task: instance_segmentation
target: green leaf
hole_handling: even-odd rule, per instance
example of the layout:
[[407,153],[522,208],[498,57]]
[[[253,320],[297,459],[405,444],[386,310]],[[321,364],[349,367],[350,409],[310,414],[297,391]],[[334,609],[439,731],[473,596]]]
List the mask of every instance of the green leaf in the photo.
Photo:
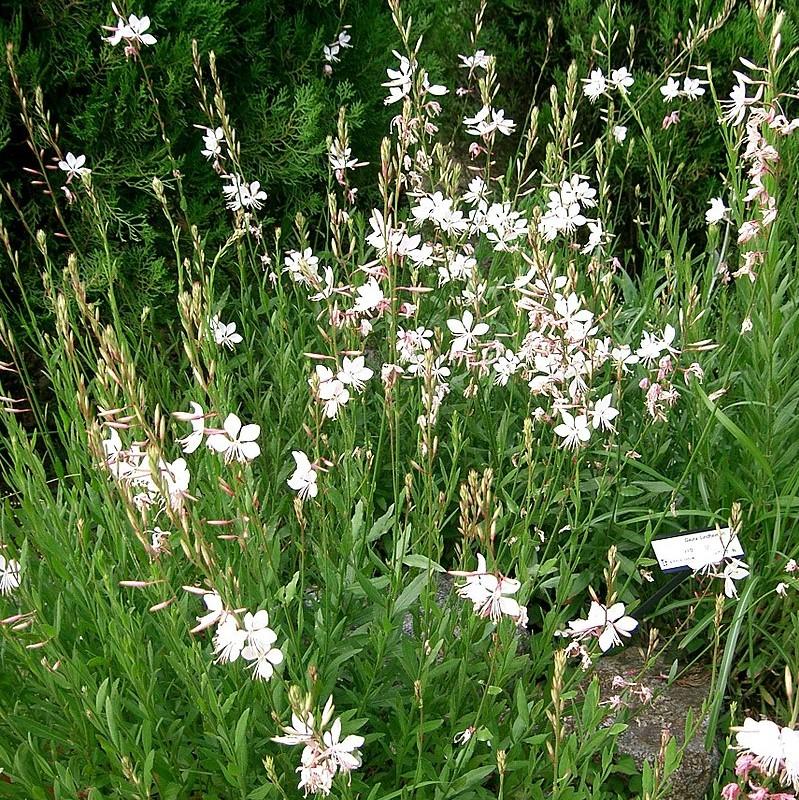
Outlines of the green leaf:
[[490,765],[479,767],[471,770],[458,778],[451,783],[449,794],[455,797],[469,788],[484,781],[490,775],[496,770],[496,765]]
[[403,564],[412,567],[434,572],[443,573],[447,571],[442,566],[423,555],[415,554],[409,554],[403,558]]

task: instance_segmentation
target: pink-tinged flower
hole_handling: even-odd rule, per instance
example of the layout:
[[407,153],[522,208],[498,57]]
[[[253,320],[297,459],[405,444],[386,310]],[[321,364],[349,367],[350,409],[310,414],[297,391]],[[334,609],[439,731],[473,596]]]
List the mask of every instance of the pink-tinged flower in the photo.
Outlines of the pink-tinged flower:
[[629,638],[637,627],[639,623],[633,618],[625,615],[625,605],[619,601],[608,608],[596,601],[592,601],[587,619],[568,622],[570,630],[566,632],[577,640],[592,637],[598,638],[600,649],[605,652],[614,646],[622,645],[622,636]]
[[466,583],[457,590],[459,596],[472,602],[475,611],[480,617],[489,618],[497,624],[503,615],[510,616],[519,626],[527,623],[527,610],[510,596],[516,593],[521,587],[520,582],[497,573],[488,573],[485,558],[481,553],[477,555],[478,565],[476,571],[469,572],[453,570],[448,574],[466,578]]
[[307,798],[308,793],[325,797],[330,795],[332,788],[332,783],[337,770],[335,762],[324,756],[324,748],[318,741],[314,740],[305,746],[301,755],[301,765],[295,770],[301,775],[297,789],[301,789]]
[[721,797],[725,800],[738,800],[738,798],[741,793],[741,789],[737,783],[729,783],[723,787],[721,791]]
[[734,771],[736,776],[741,777],[745,780],[748,780],[749,774],[756,766],[756,761],[755,756],[750,753],[742,753],[736,760],[735,768]]
[[224,432],[216,432],[208,436],[207,443],[208,447],[218,453],[223,454],[226,463],[233,461],[246,462],[255,459],[260,453],[260,447],[255,440],[260,436],[260,426],[256,424],[243,425],[240,419],[236,414],[230,413],[223,424]]
[[678,124],[680,120],[680,114],[679,110],[674,110],[669,114],[665,116],[662,122],[662,129],[667,129],[674,125]]

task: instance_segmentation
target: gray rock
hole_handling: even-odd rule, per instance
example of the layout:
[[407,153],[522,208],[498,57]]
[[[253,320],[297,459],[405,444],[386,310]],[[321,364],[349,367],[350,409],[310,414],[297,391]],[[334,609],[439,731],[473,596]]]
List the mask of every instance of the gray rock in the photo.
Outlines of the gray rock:
[[[668,683],[668,665],[659,661],[640,677],[644,662],[637,648],[631,646],[617,654],[598,658],[592,674],[599,678],[601,699],[605,701],[622,693],[630,710],[627,720],[628,727],[616,740],[617,752],[631,756],[640,770],[645,762],[653,763],[659,754],[665,729],[682,746],[688,712],[693,712],[694,725],[700,718],[710,684],[710,675],[700,671]],[[680,767],[671,776],[667,800],[699,800],[704,797],[712,783],[720,763],[720,755],[715,745],[709,753],[703,745],[708,722],[705,716],[696,734],[687,744]],[[638,682],[653,691],[653,699],[645,704],[632,693],[613,687],[615,676]]]

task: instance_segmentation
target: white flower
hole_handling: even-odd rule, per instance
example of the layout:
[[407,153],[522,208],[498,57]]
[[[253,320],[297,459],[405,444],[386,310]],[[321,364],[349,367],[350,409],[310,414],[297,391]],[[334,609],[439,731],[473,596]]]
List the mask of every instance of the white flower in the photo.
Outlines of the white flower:
[[260,453],[260,447],[255,440],[260,436],[260,425],[254,424],[242,425],[240,418],[236,414],[230,413],[223,424],[224,432],[211,433],[207,440],[207,446],[216,452],[224,455],[226,463],[236,460],[240,462],[246,462],[255,459]]
[[170,463],[164,462],[161,468],[161,473],[166,484],[171,507],[175,509],[181,508],[184,498],[189,497],[188,492],[188,488],[190,480],[190,474],[185,459],[179,458]]
[[139,43],[149,46],[156,44],[157,40],[153,35],[146,32],[150,26],[150,19],[147,15],[140,18],[134,14],[130,14],[126,23],[112,2],[112,8],[119,18],[115,27],[103,26],[106,30],[112,31],[110,36],[103,39],[114,47],[124,39],[129,47],[137,47]]
[[20,565],[18,561],[14,560],[7,560],[4,556],[0,555],[0,596],[9,595],[20,586]]
[[755,721],[753,718],[746,717],[743,727],[736,728],[736,749],[740,752],[746,752],[755,757],[756,764],[761,771],[770,776],[775,775],[781,767],[784,759],[784,742],[781,728],[770,720]]
[[400,62],[398,70],[388,69],[386,71],[389,80],[380,85],[389,89],[389,96],[384,99],[384,104],[389,105],[404,99],[410,95],[412,84],[412,78],[415,71],[415,65],[412,66],[409,60],[406,56],[400,54],[396,51],[392,51],[394,55]]
[[357,299],[354,306],[354,310],[359,313],[368,313],[379,308],[384,301],[385,297],[381,288],[374,277],[370,277],[366,284],[356,288]]
[[289,488],[297,492],[300,498],[304,500],[310,497],[313,498],[318,495],[317,474],[306,454],[301,451],[292,451],[292,455],[295,461],[296,467],[295,471],[287,481]]
[[458,55],[458,57],[461,61],[461,67],[470,69],[479,68],[487,68],[490,63],[492,56],[486,54],[484,50],[481,49],[476,51],[473,56]]
[[724,586],[725,595],[729,598],[737,598],[738,595],[735,581],[745,578],[750,574],[748,565],[744,562],[736,558],[732,558],[726,565],[722,573],[719,577],[723,578],[725,583]]
[[216,633],[213,639],[214,650],[217,656],[216,663],[229,663],[237,660],[244,649],[248,634],[246,630],[239,629],[238,624],[234,617],[230,616],[218,625]]
[[292,280],[300,284],[311,285],[318,285],[320,281],[319,270],[319,258],[313,254],[312,250],[309,246],[301,253],[295,250],[288,251],[284,258],[284,262],[285,266],[283,271],[289,273]]
[[612,393],[611,392],[595,403],[594,409],[589,412],[594,429],[608,430],[611,431],[615,430],[612,423],[619,413],[618,410],[611,406],[612,400]]
[[486,560],[482,554],[477,554],[477,570],[472,572],[450,571],[449,574],[466,578],[466,583],[457,590],[459,596],[471,601],[475,612],[481,617],[489,618],[496,623],[500,620],[503,614],[512,618],[519,626],[527,623],[527,610],[511,597],[521,588],[520,582],[501,575],[487,572]]
[[364,365],[365,360],[363,355],[351,359],[346,356],[343,357],[342,368],[338,373],[338,379],[344,384],[353,386],[353,388],[359,391],[363,389],[366,383],[373,375],[373,371]]
[[151,549],[154,555],[158,555],[164,552],[168,552],[168,540],[171,535],[171,532],[162,530],[159,526],[155,526],[151,532]]
[[451,353],[457,353],[464,352],[477,343],[477,337],[483,335],[488,332],[489,328],[487,324],[482,322],[474,325],[474,318],[472,313],[469,309],[463,311],[462,320],[454,319],[447,319],[447,325],[454,338],[451,345]]
[[311,712],[306,712],[305,717],[300,717],[292,712],[292,721],[290,726],[283,726],[282,729],[286,735],[274,737],[270,740],[274,742],[291,746],[299,744],[306,744],[312,740],[315,734],[314,729],[314,718]]
[[84,166],[86,162],[86,155],[82,155],[75,156],[72,152],[68,152],[65,156],[64,160],[58,162],[59,168],[67,173],[67,184],[71,181],[73,177],[79,177],[90,174],[91,170]]
[[330,45],[325,45],[323,48],[323,52],[324,60],[329,63],[336,63],[341,60],[337,57],[340,50],[340,46],[337,42]]
[[570,621],[568,634],[577,639],[592,637],[598,638],[600,648],[604,653],[611,648],[622,644],[621,636],[630,637],[638,624],[634,618],[625,615],[625,605],[620,602],[607,607],[595,601],[592,601],[587,619],[583,620]]
[[283,662],[284,656],[280,648],[270,647],[263,649],[250,645],[243,648],[241,655],[244,659],[252,663],[250,665],[253,673],[253,677],[258,680],[269,680],[274,673],[274,667]]
[[744,74],[737,71],[733,71],[737,79],[737,83],[733,88],[727,101],[721,101],[721,105],[727,108],[723,116],[723,120],[734,126],[740,125],[743,121],[748,107],[760,101],[764,90],[763,84],[758,85],[754,97],[747,97],[747,85],[752,84],[752,80]]
[[784,785],[791,784],[795,792],[799,789],[799,730],[783,727],[781,731],[781,738],[783,745],[783,751],[784,761],[782,769],[781,780]]
[[364,738],[357,735],[349,735],[340,740],[342,725],[339,717],[333,723],[329,731],[325,732],[323,736],[323,741],[326,748],[326,756],[334,761],[342,772],[348,772],[361,766],[362,761],[358,750],[364,743]]
[[191,633],[197,633],[219,623],[222,623],[227,620],[230,614],[225,608],[221,596],[216,592],[210,592],[203,595],[203,602],[206,604],[207,614],[195,618],[199,624],[192,629]]
[[326,266],[324,274],[324,286],[321,287],[319,291],[309,296],[309,300],[314,301],[318,301],[325,300],[332,296],[334,289],[335,280],[333,271],[330,266]]
[[209,320],[209,326],[214,337],[215,343],[221,346],[224,346],[232,350],[234,346],[242,341],[242,336],[236,332],[236,324],[232,323],[226,324],[220,321],[219,315],[216,315]]
[[349,32],[351,25],[345,25],[342,29],[337,36],[336,42],[340,47],[344,49],[348,49],[352,48],[351,40],[352,38]]
[[233,211],[253,208],[259,211],[262,207],[263,203],[267,198],[266,192],[261,189],[258,181],[246,183],[241,175],[229,174],[222,177],[231,182],[227,185],[223,185],[223,193],[227,200],[226,206]]
[[627,134],[627,126],[617,125],[612,129],[612,134],[617,143],[623,143],[626,138]]
[[580,444],[589,440],[591,435],[587,415],[582,415],[574,416],[569,412],[562,408],[561,413],[563,422],[554,428],[554,433],[563,439],[562,446],[568,449],[576,449]]
[[667,323],[661,337],[646,331],[643,332],[640,345],[636,352],[637,356],[644,365],[649,366],[660,358],[661,353],[665,351],[672,353],[676,352],[671,346],[676,334],[674,327]]
[[514,374],[518,369],[520,365],[519,358],[510,349],[506,349],[503,355],[498,357],[493,366],[496,373],[495,384],[504,386],[508,383],[510,376]]
[[622,67],[611,71],[610,82],[620,91],[624,93],[628,89],[633,85],[634,81],[633,77],[628,71],[627,67]]
[[193,412],[173,412],[173,416],[182,421],[186,421],[191,422],[192,428],[192,432],[177,440],[185,454],[190,454],[196,451],[202,442],[204,434],[204,412],[202,407],[194,401],[189,401]]
[[254,615],[249,612],[245,615],[243,622],[243,629],[246,634],[246,643],[241,652],[241,657],[250,662],[255,679],[269,680],[274,672],[274,666],[283,662],[283,654],[279,649],[271,646],[277,641],[277,635],[268,625],[269,620],[267,611],[261,610]]
[[505,119],[505,112],[501,109],[493,109],[489,106],[483,106],[479,112],[473,117],[468,117],[464,118],[463,122],[467,127],[467,133],[478,136],[486,137],[495,131],[498,131],[504,135],[509,136],[515,128],[515,122],[510,119]]
[[203,148],[200,153],[208,158],[219,158],[221,155],[221,145],[224,140],[224,130],[220,127],[213,129],[205,126],[203,136]]
[[465,202],[471,205],[477,205],[480,201],[485,200],[488,192],[488,187],[482,177],[477,175],[470,180],[467,191],[463,193],[462,197]]
[[600,96],[606,92],[607,88],[607,81],[602,73],[601,69],[593,69],[588,79],[583,79],[584,87],[584,93],[593,104]]
[[422,85],[423,91],[438,96],[443,96],[449,92],[448,88],[442,85],[430,83],[428,73],[424,71]]
[[709,202],[710,207],[706,212],[705,218],[708,225],[713,224],[717,224],[726,218],[726,214],[730,209],[725,206],[722,197],[714,197]]
[[690,100],[692,101],[705,94],[705,89],[703,88],[699,79],[694,78],[684,77],[682,94]]
[[497,110],[492,110],[492,127],[504,135],[507,136],[511,135],[516,125],[512,119],[505,119],[505,113],[503,109],[499,109]]
[[633,353],[627,344],[611,349],[610,356],[615,366],[625,372],[628,372],[628,365],[633,365],[639,362],[639,356]]
[[664,99],[664,102],[670,102],[680,96],[680,90],[679,83],[674,78],[670,76],[665,85],[660,87],[660,91]]
[[601,245],[605,236],[602,225],[601,220],[588,220],[587,225],[589,232],[588,240],[581,250],[582,254],[591,254],[597,247]]
[[308,383],[313,386],[316,381],[318,399],[323,403],[325,415],[332,419],[336,417],[340,408],[344,406],[350,399],[349,390],[345,387],[344,383],[335,376],[331,369],[323,365],[317,365],[315,369],[315,380],[312,376]]
[[148,16],[138,17],[134,14],[130,14],[128,21],[128,28],[131,34],[127,38],[139,41],[145,45],[154,45],[157,41],[153,34],[145,33],[150,26],[150,20]]

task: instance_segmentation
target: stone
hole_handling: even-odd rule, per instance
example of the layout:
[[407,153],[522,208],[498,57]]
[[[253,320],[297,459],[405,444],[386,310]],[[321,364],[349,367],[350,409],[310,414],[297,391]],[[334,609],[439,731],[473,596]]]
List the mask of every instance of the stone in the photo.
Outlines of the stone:
[[[629,709],[627,720],[628,728],[616,738],[616,753],[630,755],[639,770],[645,762],[653,763],[659,754],[664,729],[668,731],[682,746],[687,716],[691,710],[694,721],[699,720],[710,683],[710,675],[702,671],[668,682],[669,667],[662,661],[657,661],[639,678],[644,666],[644,661],[637,647],[632,646],[615,654],[598,657],[588,678],[596,675],[599,681],[601,700],[607,702],[611,697],[623,695]],[[714,780],[720,761],[720,754],[714,745],[709,753],[703,746],[708,722],[705,716],[697,733],[687,744],[680,767],[670,777],[670,785],[664,800],[701,800]],[[614,679],[617,675],[629,681],[637,681],[653,691],[652,699],[645,703],[633,693],[614,687]]]

